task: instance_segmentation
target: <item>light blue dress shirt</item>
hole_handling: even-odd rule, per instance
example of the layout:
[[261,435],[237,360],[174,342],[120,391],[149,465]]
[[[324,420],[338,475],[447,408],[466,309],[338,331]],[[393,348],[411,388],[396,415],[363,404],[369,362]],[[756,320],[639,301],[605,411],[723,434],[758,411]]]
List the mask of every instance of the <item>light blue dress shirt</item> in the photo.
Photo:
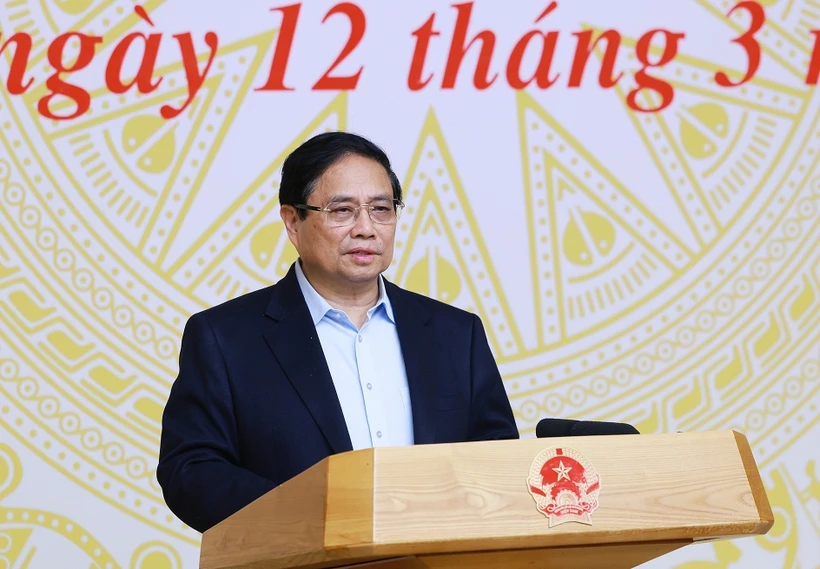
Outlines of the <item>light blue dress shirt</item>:
[[354,450],[371,447],[412,445],[414,441],[412,411],[405,367],[392,309],[382,278],[379,278],[379,297],[376,305],[367,312],[367,319],[359,330],[343,311],[334,309],[309,283],[297,261],[295,265],[296,276],[316,329],[338,396]]

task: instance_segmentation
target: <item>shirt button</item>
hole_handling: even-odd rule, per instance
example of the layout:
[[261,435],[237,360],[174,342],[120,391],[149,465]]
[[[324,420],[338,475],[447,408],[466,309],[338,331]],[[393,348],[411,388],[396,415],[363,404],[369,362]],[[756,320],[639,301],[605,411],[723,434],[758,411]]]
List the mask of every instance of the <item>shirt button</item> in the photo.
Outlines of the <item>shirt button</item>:
[[372,384],[370,383],[367,384],[367,389],[370,390],[372,390]]
[[377,433],[376,433],[378,438],[381,438],[382,436],[382,435],[381,431],[377,431]]
[[361,335],[358,336],[358,341],[361,342],[362,342],[363,339]]

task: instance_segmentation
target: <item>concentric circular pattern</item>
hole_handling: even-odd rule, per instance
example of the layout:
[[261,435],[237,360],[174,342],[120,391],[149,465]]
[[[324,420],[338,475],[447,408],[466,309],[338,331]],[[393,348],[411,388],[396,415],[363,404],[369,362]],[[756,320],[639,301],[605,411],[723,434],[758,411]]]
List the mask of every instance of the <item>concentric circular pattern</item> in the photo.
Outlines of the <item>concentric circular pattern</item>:
[[[499,363],[522,433],[529,435],[544,416],[625,420],[647,433],[734,428],[747,434],[764,475],[778,523],[766,538],[719,546],[703,555],[723,562],[788,568],[809,563],[820,538],[820,479],[816,470],[820,377],[820,130],[817,97],[800,76],[811,52],[809,30],[820,25],[812,0],[766,2],[768,22],[759,39],[783,83],[758,78],[733,91],[714,85],[714,64],[683,55],[654,74],[675,84],[676,98],[664,113],[634,114],[626,106],[627,82],[614,90],[643,145],[640,158],[651,160],[666,188],[628,188],[571,133],[571,125],[548,110],[544,93],[517,94],[517,111],[526,208],[510,221],[528,226],[530,256],[521,259],[520,284],[513,290],[502,288],[489,252],[495,252],[472,211],[474,197],[459,174],[485,164],[457,164],[433,109],[427,116],[403,182],[408,205],[399,222],[395,258],[387,277],[406,287],[480,314]],[[46,42],[37,43],[29,67],[35,86],[24,96],[0,95],[0,424],[9,437],[0,450],[0,567],[14,567],[46,554],[44,542],[83,566],[175,569],[196,562],[197,534],[176,520],[166,508],[154,476],[163,404],[175,374],[181,328],[191,313],[278,280],[296,258],[276,211],[280,166],[290,148],[313,133],[346,127],[347,95],[335,97],[204,230],[193,232],[184,224],[275,36],[270,32],[220,46],[206,81],[186,113],[171,121],[158,119],[160,106],[185,100],[185,71],[181,64],[163,69],[164,81],[154,93],[113,95],[100,84],[88,114],[71,122],[51,122],[35,112],[49,68],[43,64]],[[24,24],[36,42],[71,28],[106,32],[107,46],[136,25],[132,1],[7,2],[0,19],[4,35]],[[59,486],[69,501],[48,506],[30,491],[42,480]],[[117,517],[134,530],[111,553],[103,546]],[[671,195],[674,211],[657,211],[647,191]],[[530,295],[533,310],[517,314],[507,301],[514,295]],[[722,21],[730,2],[699,0]],[[639,68],[623,49],[617,64],[628,72]],[[535,335],[520,332],[533,321]],[[144,2],[149,11],[163,2]]]

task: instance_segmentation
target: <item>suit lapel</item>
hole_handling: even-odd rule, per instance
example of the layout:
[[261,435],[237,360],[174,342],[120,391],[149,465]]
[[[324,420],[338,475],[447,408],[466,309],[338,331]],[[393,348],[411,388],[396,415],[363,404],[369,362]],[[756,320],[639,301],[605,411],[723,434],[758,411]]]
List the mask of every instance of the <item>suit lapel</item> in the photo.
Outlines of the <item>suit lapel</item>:
[[273,289],[273,293],[265,313],[277,323],[265,333],[264,337],[288,378],[310,412],[335,454],[353,449],[352,445],[333,381],[313,322],[296,278],[295,271],[292,266],[290,271]]
[[386,290],[392,306],[406,371],[412,407],[415,444],[435,443],[437,377],[436,360],[435,356],[439,351],[438,347],[431,337],[427,325],[431,317],[430,312],[409,293],[390,283],[385,281]]

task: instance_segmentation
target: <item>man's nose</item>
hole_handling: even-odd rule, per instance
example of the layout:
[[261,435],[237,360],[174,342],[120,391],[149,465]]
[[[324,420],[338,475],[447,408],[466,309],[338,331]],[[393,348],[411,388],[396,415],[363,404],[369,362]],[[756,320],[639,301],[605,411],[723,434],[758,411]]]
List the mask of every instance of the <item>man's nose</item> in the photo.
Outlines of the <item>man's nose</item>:
[[352,229],[353,235],[372,235],[375,233],[374,224],[370,217],[369,208],[362,204],[358,209],[357,215]]

